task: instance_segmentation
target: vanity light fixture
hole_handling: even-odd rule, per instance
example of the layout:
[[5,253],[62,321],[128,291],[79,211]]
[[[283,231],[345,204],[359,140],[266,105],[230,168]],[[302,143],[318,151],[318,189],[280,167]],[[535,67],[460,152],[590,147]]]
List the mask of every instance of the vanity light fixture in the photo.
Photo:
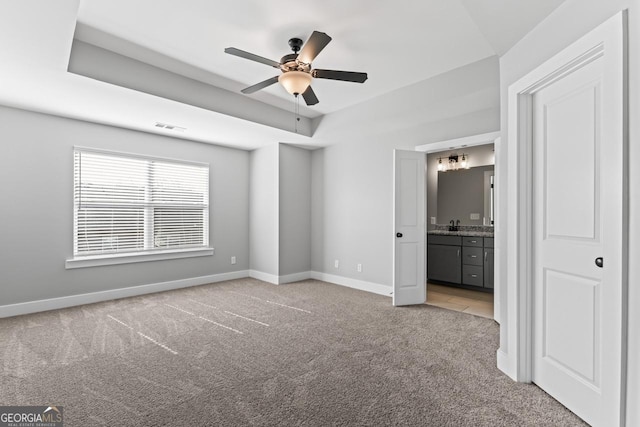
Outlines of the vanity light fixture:
[[464,153],[462,156],[460,167],[464,169],[468,169],[469,168],[468,164],[467,157]]
[[[452,154],[447,157],[442,157],[438,158],[438,171],[445,171],[463,169],[469,169],[469,155],[463,153],[462,155]],[[447,161],[446,163],[443,163],[443,159]]]
[[448,170],[457,170],[458,168],[458,156],[457,154],[453,154],[449,156],[449,163]]

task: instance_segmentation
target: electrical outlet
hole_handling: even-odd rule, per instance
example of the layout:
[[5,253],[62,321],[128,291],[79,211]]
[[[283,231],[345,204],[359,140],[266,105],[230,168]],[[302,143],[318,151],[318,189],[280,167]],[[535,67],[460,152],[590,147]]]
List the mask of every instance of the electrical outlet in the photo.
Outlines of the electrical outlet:
[[363,264],[359,263],[357,265],[357,272],[362,272],[362,265]]
[[236,256],[232,256],[231,259],[231,264],[236,264]]
[[434,225],[436,224],[436,217],[430,217],[430,223]]
[[478,213],[471,213],[470,215],[470,219],[473,220],[479,220],[480,218],[480,214]]
[[335,260],[334,262],[334,266],[335,268],[339,268],[339,260]]

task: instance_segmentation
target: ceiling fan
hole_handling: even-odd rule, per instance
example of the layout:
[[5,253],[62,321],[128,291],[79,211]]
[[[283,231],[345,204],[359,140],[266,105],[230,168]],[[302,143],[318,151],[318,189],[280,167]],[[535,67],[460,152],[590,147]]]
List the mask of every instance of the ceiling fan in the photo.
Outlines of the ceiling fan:
[[283,56],[279,62],[274,61],[233,47],[224,49],[226,53],[262,63],[281,70],[281,74],[246,88],[240,91],[245,94],[250,94],[267,87],[279,81],[289,93],[297,96],[301,94],[307,105],[316,105],[319,101],[310,85],[313,78],[337,80],[351,82],[364,83],[367,79],[367,73],[346,71],[315,69],[311,69],[311,63],[332,39],[326,33],[314,31],[304,45],[302,40],[298,38],[291,38],[288,43],[294,53]]

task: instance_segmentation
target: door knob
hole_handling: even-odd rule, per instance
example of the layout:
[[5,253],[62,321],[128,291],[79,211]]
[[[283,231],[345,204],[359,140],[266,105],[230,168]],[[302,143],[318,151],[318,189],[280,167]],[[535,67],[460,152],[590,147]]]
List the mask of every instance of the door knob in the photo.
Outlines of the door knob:
[[603,266],[603,258],[601,257],[599,257],[595,259],[595,263],[597,267],[602,268]]
[[397,234],[396,232],[396,237],[399,238],[403,237],[403,234],[399,232]]

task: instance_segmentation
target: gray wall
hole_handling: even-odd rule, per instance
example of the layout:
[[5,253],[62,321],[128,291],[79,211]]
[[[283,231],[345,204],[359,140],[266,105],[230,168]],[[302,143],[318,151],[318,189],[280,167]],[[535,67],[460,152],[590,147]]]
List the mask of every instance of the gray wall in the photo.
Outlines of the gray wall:
[[255,150],[250,153],[250,219],[249,224],[250,246],[250,269],[275,276],[279,275],[279,212],[278,175],[279,153],[278,144]]
[[[496,131],[499,125],[498,63],[496,58],[489,58],[341,111],[337,114],[325,116],[319,124],[314,137],[325,140],[330,146],[312,153],[313,255],[312,264],[315,271],[391,286],[392,282],[392,217],[393,149],[414,150],[416,145]],[[356,269],[358,262],[364,266],[360,274]],[[338,258],[341,266],[336,270],[334,262]]]
[[287,145],[279,144],[279,151],[279,275],[283,276],[291,274],[311,271],[311,151]]
[[324,233],[325,212],[324,211],[324,200],[326,196],[324,192],[324,148],[311,152],[311,249],[311,270],[317,272],[322,272],[325,264],[324,259],[324,248],[325,244]]
[[251,152],[250,195],[250,236],[251,270],[255,273],[268,274],[272,277],[261,276],[257,277],[277,283],[280,276],[310,272],[311,265],[311,151],[283,144],[275,144]]
[[[247,152],[94,124],[4,107],[0,107],[0,123],[3,133],[0,162],[0,233],[2,240],[0,259],[0,305],[94,292],[243,270],[249,268],[248,199],[249,157]],[[75,145],[211,163],[210,201],[212,206],[210,216],[210,241],[215,250],[214,256],[65,270],[65,260],[73,257],[73,149]],[[239,262],[232,266],[229,261],[231,256],[236,256]]]
[[[435,224],[444,222],[438,218],[438,169],[437,171],[438,158],[442,153],[427,154],[427,167],[426,188],[427,230],[435,229]],[[432,225],[431,218],[435,218],[436,223]]]
[[[629,16],[629,73],[629,158],[636,159],[640,157],[640,121],[636,119],[640,114],[640,0],[567,0],[500,59],[501,114],[502,150],[496,162],[500,163],[500,175],[506,177],[508,165],[506,161],[511,144],[507,139],[508,131],[508,86],[618,12],[627,9]],[[633,160],[628,163],[629,176],[629,255],[630,263],[628,277],[630,285],[628,299],[629,314],[628,385],[627,426],[640,425],[640,406],[636,404],[640,399],[640,310],[640,263],[633,261],[640,259],[640,166]],[[501,282],[507,284],[501,293],[501,350],[508,353],[516,343],[508,341],[509,328],[516,326],[515,321],[508,318],[507,303],[512,288],[506,283],[508,266],[502,261],[499,273]],[[500,252],[495,255],[503,259],[509,248],[506,234],[507,226],[506,206],[517,201],[508,199],[509,186],[516,183],[507,183],[499,188],[502,209],[498,214],[497,226],[500,231]]]

